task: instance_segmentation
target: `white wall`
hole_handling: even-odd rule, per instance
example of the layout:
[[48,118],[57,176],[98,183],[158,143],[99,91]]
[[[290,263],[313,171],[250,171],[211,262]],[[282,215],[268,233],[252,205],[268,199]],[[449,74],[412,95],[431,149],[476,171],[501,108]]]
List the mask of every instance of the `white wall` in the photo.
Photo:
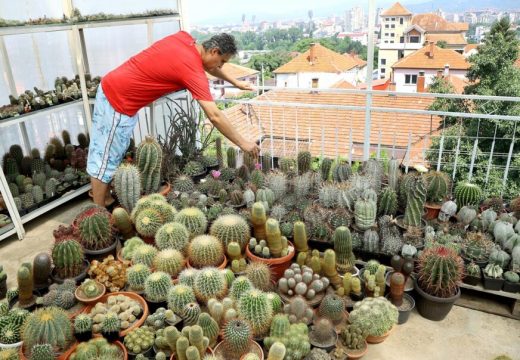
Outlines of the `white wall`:
[[[307,72],[288,74],[276,74],[276,87],[289,87],[308,88],[312,87],[312,78],[318,78],[318,88],[330,88],[332,85],[341,80],[345,80],[356,86],[356,79],[359,77],[357,68],[346,72],[340,73]],[[364,73],[366,77],[366,67]]]
[[[419,69],[395,69],[393,75],[393,80],[396,86],[396,91],[413,93],[417,92],[416,84],[405,84],[405,75],[409,74],[412,75],[418,75],[421,70]],[[425,70],[425,87],[427,87],[432,83],[434,78],[437,74],[437,70]],[[466,70],[450,70],[450,74],[458,77],[464,79],[466,75]]]

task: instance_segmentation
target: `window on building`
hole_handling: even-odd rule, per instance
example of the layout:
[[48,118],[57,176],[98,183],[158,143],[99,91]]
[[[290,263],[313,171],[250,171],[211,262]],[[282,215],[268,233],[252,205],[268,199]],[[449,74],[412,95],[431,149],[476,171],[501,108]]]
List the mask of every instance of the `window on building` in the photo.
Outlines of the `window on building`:
[[401,36],[400,39],[400,43],[404,43],[404,36]]
[[418,84],[417,83],[417,75],[415,74],[406,74],[405,77],[405,84],[412,85]]
[[391,18],[391,21],[395,21],[397,19],[395,18]]
[[312,88],[318,88],[318,84],[319,80],[318,78],[312,78]]
[[401,17],[400,20],[400,24],[403,25],[404,23],[404,18]]
[[394,40],[391,40],[390,43],[394,43]]
[[404,57],[404,50],[398,50],[398,59],[400,59]]
[[386,59],[382,58],[381,61],[381,65],[386,65]]
[[389,29],[387,28],[389,28],[389,24],[385,24],[385,28]]
[[390,21],[390,18],[388,17],[384,19],[387,21]]
[[385,33],[385,36],[389,36],[389,33]]
[[395,37],[395,33],[391,33],[390,35],[391,37]]
[[388,43],[387,39],[386,41],[385,39],[384,43]]
[[410,43],[419,43],[420,37],[421,36],[410,36]]
[[391,28],[395,28],[395,24],[393,24],[392,23]]
[[384,74],[386,73],[386,68],[381,68],[380,71],[383,75]]

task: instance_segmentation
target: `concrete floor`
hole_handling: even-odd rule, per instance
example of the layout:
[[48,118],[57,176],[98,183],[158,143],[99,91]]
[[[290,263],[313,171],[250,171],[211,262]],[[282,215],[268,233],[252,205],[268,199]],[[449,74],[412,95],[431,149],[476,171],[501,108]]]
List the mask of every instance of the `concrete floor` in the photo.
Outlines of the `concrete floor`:
[[[408,322],[397,327],[385,342],[375,345],[370,345],[367,353],[363,359],[370,360],[442,360],[447,359],[466,360],[491,360],[500,355],[506,355],[515,360],[520,360],[520,321],[473,310],[458,306],[455,306],[443,322],[434,322],[424,319],[416,312],[412,313]],[[26,225],[26,237],[22,242],[13,237],[0,243],[0,262],[8,272],[8,286],[16,286],[16,271],[20,263],[24,261],[31,261],[34,255],[42,251],[48,251],[53,241],[52,232],[58,225],[70,223],[82,205],[86,204],[89,200],[85,197],[75,200],[46,214]]]

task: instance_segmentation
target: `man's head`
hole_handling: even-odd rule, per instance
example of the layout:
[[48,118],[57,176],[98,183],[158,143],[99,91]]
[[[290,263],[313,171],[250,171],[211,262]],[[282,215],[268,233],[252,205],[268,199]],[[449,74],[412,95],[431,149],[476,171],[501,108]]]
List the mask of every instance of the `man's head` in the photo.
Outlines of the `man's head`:
[[210,38],[202,43],[203,50],[202,57],[203,64],[206,71],[210,71],[221,67],[233,57],[237,52],[234,36],[225,33],[221,33]]

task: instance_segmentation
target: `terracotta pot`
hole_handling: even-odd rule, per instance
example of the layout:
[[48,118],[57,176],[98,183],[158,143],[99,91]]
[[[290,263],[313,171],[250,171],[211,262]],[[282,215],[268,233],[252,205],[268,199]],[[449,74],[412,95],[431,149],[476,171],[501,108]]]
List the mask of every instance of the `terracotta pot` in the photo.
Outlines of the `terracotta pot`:
[[84,292],[82,291],[81,287],[77,287],[75,291],[75,296],[77,300],[83,303],[88,304],[97,302],[105,293],[106,289],[105,285],[102,284],[96,281],[95,282],[96,286],[100,289],[100,295],[97,296],[93,298],[89,298],[85,296]]
[[[223,350],[223,343],[221,340],[215,347],[213,351],[213,352],[218,359],[219,355],[222,359],[231,360],[239,360],[243,359],[245,355],[239,356],[228,356],[231,355],[235,355],[233,354],[225,354]],[[259,356],[260,359],[264,359],[264,353],[261,346],[256,342],[255,341],[251,341],[250,346],[247,352],[247,353],[251,352],[254,353]]]
[[380,336],[373,336],[371,335],[367,336],[366,341],[367,343],[372,344],[378,344],[383,342],[390,334],[393,330],[395,326],[394,326],[384,334]]
[[368,345],[366,339],[365,341],[365,345],[363,349],[355,350],[344,347],[345,351],[347,354],[347,358],[349,359],[353,359],[353,360],[362,358],[366,353],[368,350]]
[[[224,260],[218,267],[218,269],[225,269],[227,265],[228,261],[226,256],[224,256]],[[186,262],[186,266],[187,268],[191,268],[200,269],[195,267],[194,267],[190,264],[189,257]]]
[[[206,353],[206,354],[210,355],[214,355],[214,353],[212,349],[208,347]],[[172,354],[170,358],[170,360],[175,360],[176,358],[175,354]]]
[[437,219],[438,216],[440,212],[441,206],[442,205],[431,203],[427,203],[424,205],[425,211],[426,209],[426,214],[424,215],[424,219],[428,220],[432,220]]
[[256,261],[265,263],[270,266],[272,272],[273,278],[276,281],[282,277],[285,270],[289,268],[291,261],[295,254],[295,248],[293,244],[288,240],[288,247],[293,250],[289,254],[285,256],[280,258],[276,258],[268,259],[262,258],[255,255],[249,250],[249,246],[246,246],[246,253],[248,258],[252,261]]
[[159,193],[162,195],[166,197],[169,193],[171,190],[171,184],[168,182],[167,182],[160,188]]
[[[146,319],[149,314],[148,305],[144,298],[140,296],[135,293],[129,292],[113,292],[115,293],[106,294],[102,296],[99,300],[94,303],[89,304],[85,310],[85,313],[89,313],[95,305],[96,303],[101,302],[106,302],[109,296],[123,295],[135,300],[141,305],[142,311],[141,317],[132,324],[131,326],[124,330],[120,331],[120,337],[126,336],[130,331],[139,327],[144,323]],[[95,336],[100,336],[100,334],[96,334]]]
[[[116,345],[122,350],[123,354],[123,359],[126,360],[128,359],[128,353],[126,347],[120,341],[116,341],[112,343]],[[69,360],[71,356],[77,347],[78,345],[78,343],[77,343],[67,352],[67,356],[65,359]]]
[[[73,350],[76,348],[78,343],[76,341],[70,348],[61,354],[56,357],[56,360],[65,360],[69,359],[70,355],[71,355]],[[22,345],[19,349],[19,354],[20,360],[28,360],[28,359],[24,354],[24,350]]]

